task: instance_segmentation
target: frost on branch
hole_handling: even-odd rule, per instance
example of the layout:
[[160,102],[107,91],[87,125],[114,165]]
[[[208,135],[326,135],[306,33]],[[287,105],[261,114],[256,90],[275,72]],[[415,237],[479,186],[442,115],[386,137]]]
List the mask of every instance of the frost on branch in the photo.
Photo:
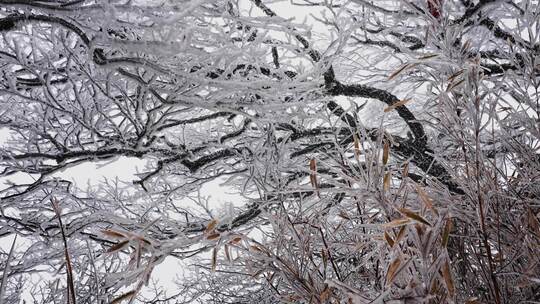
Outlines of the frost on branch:
[[[0,225],[2,282],[0,286],[0,302],[36,301],[46,303],[192,303],[213,301],[223,303],[513,303],[538,299],[540,231],[539,77],[540,73],[539,9],[537,1],[442,0],[320,1],[92,1],[20,1],[0,1],[0,181]],[[112,172],[120,177],[88,186],[71,182],[65,172],[85,168],[126,161],[145,167],[128,181],[125,172]],[[210,184],[219,184],[237,199],[222,207],[208,202]],[[159,267],[174,261],[188,266],[171,269],[180,276],[173,286],[161,285]]]

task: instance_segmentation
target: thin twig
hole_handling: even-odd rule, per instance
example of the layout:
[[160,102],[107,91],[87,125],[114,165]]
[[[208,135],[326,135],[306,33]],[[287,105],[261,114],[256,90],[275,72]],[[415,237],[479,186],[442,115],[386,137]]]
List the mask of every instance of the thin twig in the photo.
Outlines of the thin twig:
[[72,269],[72,265],[68,250],[67,239],[65,233],[63,224],[61,218],[61,212],[58,201],[55,198],[51,199],[51,203],[58,219],[59,225],[64,246],[64,252],[66,263],[67,282],[68,288],[68,304],[76,304],[75,290]]
[[8,274],[10,270],[10,262],[13,255],[14,250],[17,238],[17,234],[15,234],[6,262],[6,266],[5,266],[3,274],[1,283],[0,284],[0,303],[3,303],[2,299],[4,298],[5,290],[7,285],[8,275]]

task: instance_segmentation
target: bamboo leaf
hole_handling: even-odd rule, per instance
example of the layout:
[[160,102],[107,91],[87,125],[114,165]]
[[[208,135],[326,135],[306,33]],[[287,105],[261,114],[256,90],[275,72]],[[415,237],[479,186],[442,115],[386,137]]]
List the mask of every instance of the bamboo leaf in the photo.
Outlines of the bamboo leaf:
[[315,191],[320,198],[319,189],[317,178],[317,168],[316,161],[315,159],[311,159],[310,162],[310,181],[313,188],[315,188]]
[[395,243],[393,239],[391,237],[387,232],[386,230],[384,233],[384,237],[388,244],[391,249],[393,247]]
[[450,218],[449,217],[446,221],[445,226],[443,231],[442,240],[442,245],[445,249],[446,248],[449,240],[450,233],[452,226],[452,222]]
[[251,245],[250,248],[250,250],[258,252],[263,252],[263,250],[257,246],[255,245]]
[[112,253],[121,250],[128,245],[129,241],[130,240],[127,240],[120,242],[110,247],[106,252],[107,253]]
[[439,54],[429,54],[431,55],[426,55],[419,58],[417,59],[422,60],[433,58],[439,56]]
[[325,269],[327,268],[328,262],[328,255],[327,251],[323,248],[322,250],[321,248],[321,254],[323,262],[324,268]]
[[131,299],[135,296],[136,292],[137,291],[133,290],[128,292],[124,294],[123,294],[111,301],[111,304],[118,304],[125,300]]
[[454,296],[455,292],[455,288],[452,277],[449,263],[447,261],[443,264],[442,271],[443,277],[449,294],[452,298]]
[[352,218],[343,210],[339,210],[341,211],[338,213],[338,217],[339,216],[344,219],[349,220]]
[[218,233],[214,233],[207,236],[208,241],[209,240],[213,240],[216,239],[220,237],[220,234]]
[[216,219],[213,219],[207,226],[205,230],[205,233],[209,233],[211,231],[217,226],[218,222]]
[[395,244],[397,244],[402,240],[406,233],[406,228],[405,226],[401,226],[401,227],[397,235],[395,240]]
[[109,229],[105,229],[107,230],[102,230],[101,233],[107,236],[115,238],[127,238],[126,235],[120,232]]
[[402,173],[402,177],[404,178],[408,177],[409,173],[409,164],[410,163],[406,162],[403,168]]
[[211,271],[214,272],[215,272],[217,265],[217,258],[218,248],[216,247],[215,246],[212,252],[211,265]]
[[464,74],[462,73],[466,70],[462,69],[457,72],[451,75],[448,79],[449,82],[452,83],[454,79],[462,74]]
[[412,100],[410,99],[403,99],[405,100],[401,100],[385,108],[383,111],[386,113],[391,111],[410,102]]
[[530,229],[536,236],[540,238],[540,223],[538,219],[530,208],[528,208],[527,213],[528,220]]
[[416,185],[416,190],[421,200],[427,208],[433,211],[435,213],[433,214],[439,215],[438,211],[434,206],[431,199],[422,187],[420,187],[417,183]]
[[384,191],[389,191],[390,188],[391,174],[392,173],[388,172],[386,173],[385,173],[383,181],[383,187]]
[[390,264],[387,270],[386,279],[386,284],[387,286],[392,283],[398,273],[399,266],[401,265],[401,260],[399,257],[390,263]]
[[231,262],[230,250],[229,246],[225,244],[224,246],[224,250],[226,258],[228,262]]
[[429,226],[432,226],[428,221],[416,213],[408,209],[404,208],[399,208],[398,210],[404,215],[407,217],[412,219]]
[[321,303],[324,303],[330,298],[331,294],[331,287],[330,289],[327,285],[323,290],[320,295]]
[[359,161],[360,151],[360,144],[359,139],[356,133],[353,134],[354,148],[354,154],[357,161]]
[[463,45],[461,49],[461,52],[464,53],[468,52],[469,49],[471,45],[471,41],[469,38]]
[[447,88],[446,91],[447,92],[451,91],[453,89],[458,86],[466,80],[464,79],[461,80],[456,83],[450,83]]
[[406,218],[401,218],[392,221],[388,223],[383,224],[383,227],[388,228],[392,228],[406,225],[410,223],[411,222],[410,219]]
[[242,239],[242,237],[236,237],[234,238],[228,243],[233,244],[238,244]]
[[390,146],[389,148],[389,143],[390,142],[386,141],[383,148],[383,158],[382,160],[384,165],[386,165],[388,161],[389,156],[389,152]]
[[401,73],[405,70],[416,65],[417,64],[406,64],[404,65],[390,75],[387,80],[391,80]]
[[316,163],[315,159],[311,159],[310,162],[310,171],[315,172],[316,172],[317,168],[316,167]]

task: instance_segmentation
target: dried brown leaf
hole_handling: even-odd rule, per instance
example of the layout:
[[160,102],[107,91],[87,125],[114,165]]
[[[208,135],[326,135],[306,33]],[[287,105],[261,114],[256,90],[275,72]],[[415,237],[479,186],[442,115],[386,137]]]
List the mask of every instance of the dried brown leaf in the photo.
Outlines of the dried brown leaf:
[[344,211],[342,210],[337,214],[344,219],[349,220],[352,218]]
[[401,226],[401,227],[396,237],[395,242],[397,244],[402,240],[406,233],[406,228],[405,226]]
[[205,233],[209,233],[211,231],[217,226],[218,222],[216,219],[213,219],[207,226],[205,230]]
[[321,249],[321,254],[323,262],[324,267],[325,269],[327,268],[328,260],[328,254],[326,250],[326,249],[322,248],[324,249]]
[[451,297],[453,297],[455,293],[455,288],[452,277],[449,263],[446,261],[443,265],[442,269],[442,273],[448,292]]
[[446,91],[448,92],[452,90],[453,89],[458,86],[466,80],[464,79],[462,79],[456,83],[450,83],[447,88]]
[[312,172],[316,172],[317,168],[316,164],[316,160],[314,159],[310,159],[310,163],[309,164],[311,173]]
[[319,188],[317,180],[317,168],[316,161],[315,159],[311,159],[309,164],[310,166],[310,181],[313,188],[315,188],[317,195],[320,196],[319,192]]
[[384,233],[384,238],[387,242],[390,248],[392,248],[394,246],[395,242],[392,238],[387,232],[386,230]]
[[412,100],[410,99],[403,99],[405,100],[401,100],[387,107],[383,110],[385,113],[389,112],[397,108],[398,107],[402,106],[406,104]]
[[421,200],[427,208],[431,210],[434,214],[439,215],[438,211],[434,206],[431,198],[430,198],[425,190],[417,184],[416,185],[416,190]]
[[215,246],[212,252],[211,265],[211,271],[214,272],[215,272],[217,265],[217,258],[218,248],[216,247]]
[[383,227],[388,228],[392,228],[406,225],[410,223],[411,222],[410,219],[406,218],[400,218],[387,223],[383,224]]
[[402,72],[409,68],[413,66],[412,64],[408,64],[408,63],[402,66],[394,72],[388,76],[388,80],[392,80],[393,79]]
[[471,45],[471,41],[469,38],[463,45],[461,49],[461,52],[464,53],[468,52],[469,49]]
[[127,240],[120,242],[110,247],[106,252],[107,253],[112,253],[121,250],[128,245],[129,241],[130,240]]
[[330,298],[331,294],[331,287],[330,289],[327,285],[321,293],[320,296],[320,301],[323,303],[327,301]]
[[432,226],[428,221],[416,213],[406,208],[399,208],[398,210],[404,215],[407,217],[424,224],[430,226]]
[[229,246],[225,244],[224,246],[224,250],[226,258],[228,262],[231,262],[230,250]]
[[540,223],[538,219],[530,208],[528,208],[527,213],[528,220],[529,226],[531,230],[536,236],[540,238]]
[[389,151],[390,147],[389,146],[389,141],[385,142],[383,149],[383,158],[382,160],[384,165],[386,165],[388,161],[389,155]]
[[236,237],[234,238],[228,243],[233,244],[238,244],[242,239],[242,237]]
[[107,236],[115,238],[126,238],[126,235],[120,232],[109,229],[105,229],[107,230],[102,230],[101,233]]
[[451,75],[448,79],[448,80],[450,83],[453,82],[454,79],[462,74],[464,74],[462,73],[466,70],[462,69],[457,72]]
[[446,221],[442,236],[442,245],[445,249],[446,248],[449,240],[450,232],[452,228],[452,223],[451,218],[448,218]]
[[404,168],[403,166],[402,177],[404,178],[408,177],[409,173],[409,163],[407,163],[409,162],[405,163]]
[[391,174],[392,173],[388,172],[386,173],[385,173],[383,181],[383,188],[385,191],[389,191],[390,189]]
[[214,233],[207,236],[208,241],[209,240],[213,240],[216,239],[220,237],[220,234],[218,233]]
[[360,144],[359,139],[356,133],[353,134],[354,148],[354,154],[357,161],[359,160],[360,152]]
[[250,250],[260,252],[264,251],[256,245],[251,245],[250,248]]
[[151,242],[147,239],[139,235],[132,235],[133,239],[140,241],[142,243],[144,243],[148,245],[151,245]]
[[390,264],[387,271],[386,278],[386,285],[387,285],[391,284],[398,273],[399,266],[401,265],[401,260],[399,257],[390,263]]
[[424,234],[425,230],[422,225],[421,225],[417,223],[417,224],[414,225],[416,231],[418,235],[418,236],[422,237]]

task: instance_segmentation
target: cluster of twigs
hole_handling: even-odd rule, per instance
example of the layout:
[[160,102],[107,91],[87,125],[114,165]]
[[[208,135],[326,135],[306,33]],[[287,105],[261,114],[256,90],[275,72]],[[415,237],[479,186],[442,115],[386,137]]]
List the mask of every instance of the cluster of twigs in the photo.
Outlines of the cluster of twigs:
[[[283,1],[291,7],[313,10],[310,20],[330,33],[325,43],[316,43],[311,25],[282,17],[285,13],[276,1],[142,1],[0,1],[0,129],[10,134],[0,148],[0,238],[16,235],[9,252],[3,252],[0,300],[19,301],[24,279],[36,302],[99,303],[152,302],[281,303],[533,303],[540,298],[540,134],[538,122],[540,115],[540,7],[536,1],[407,0]],[[83,190],[58,177],[74,166],[137,158],[145,167],[129,183],[107,180]],[[192,263],[173,292],[149,286],[155,268],[169,257]],[[217,181],[247,204],[220,208],[208,203],[204,185]],[[34,283],[40,272],[55,272],[53,279]],[[11,183],[12,175],[24,181]]]

